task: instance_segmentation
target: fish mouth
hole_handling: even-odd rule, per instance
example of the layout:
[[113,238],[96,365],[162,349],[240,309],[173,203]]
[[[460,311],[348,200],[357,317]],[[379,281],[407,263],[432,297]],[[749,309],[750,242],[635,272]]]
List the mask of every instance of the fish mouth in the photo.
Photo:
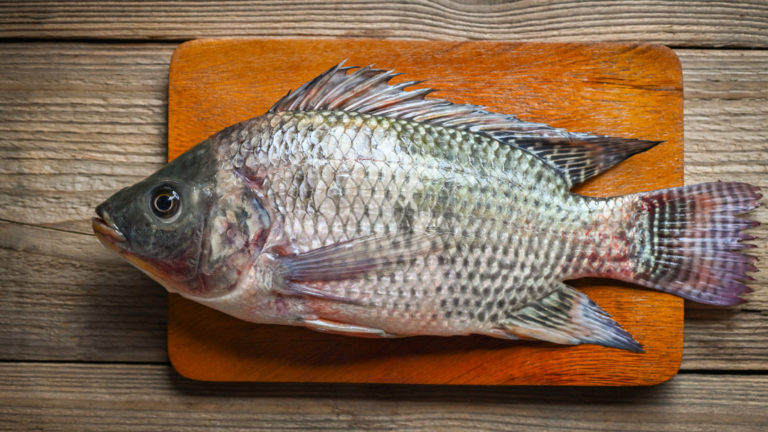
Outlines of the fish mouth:
[[92,227],[97,236],[100,240],[113,244],[126,242],[126,236],[121,232],[112,219],[109,214],[104,208],[102,204],[95,209],[98,216],[92,218]]

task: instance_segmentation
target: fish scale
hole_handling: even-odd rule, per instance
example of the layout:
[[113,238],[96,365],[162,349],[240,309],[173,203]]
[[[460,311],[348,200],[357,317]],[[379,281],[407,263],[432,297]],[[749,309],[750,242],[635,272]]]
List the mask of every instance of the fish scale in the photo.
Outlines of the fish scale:
[[571,193],[571,188],[659,142],[570,132],[478,107],[425,98],[430,89],[404,90],[414,82],[389,85],[393,73],[371,68],[349,68],[337,65],[279,100],[266,114],[228,127],[193,148],[145,180],[119,192],[98,207],[93,225],[99,239],[170,290],[241,319],[261,323],[300,325],[321,331],[369,337],[481,334],[509,339],[530,338],[563,344],[589,343],[640,352],[643,346],[586,295],[563,281],[584,276],[615,278],[708,304],[729,305],[740,303],[756,258],[742,252],[751,236],[742,231],[757,224],[737,216],[756,207],[761,196],[755,186],[739,183],[712,183],[609,198],[590,198]]
[[[280,201],[284,239],[299,253],[364,236],[449,227],[449,242],[463,247],[452,247],[436,255],[442,267],[424,271],[431,256],[419,257],[389,278],[387,274],[370,274],[365,285],[357,281],[337,281],[324,288],[339,296],[365,298],[375,306],[383,306],[380,316],[370,317],[370,311],[360,306],[339,305],[336,312],[348,319],[374,326],[391,319],[409,322],[436,313],[440,330],[465,331],[499,324],[490,320],[545,295],[552,282],[563,276],[556,265],[549,271],[537,271],[552,260],[542,251],[559,254],[590,221],[560,216],[560,212],[583,213],[590,198],[572,196],[558,175],[535,163],[535,157],[522,150],[491,145],[493,141],[483,136],[381,117],[333,112],[306,112],[269,115],[247,126],[260,131],[267,125],[278,132],[267,131],[268,141],[255,143],[244,166],[271,167],[264,185],[268,200]],[[337,181],[339,171],[351,172],[355,180]],[[300,199],[302,186],[313,192],[311,198]],[[398,302],[384,302],[395,291]],[[518,244],[495,240],[517,238]],[[518,167],[512,174],[502,168],[507,166]],[[373,286],[384,287],[384,294],[377,294]],[[452,299],[443,303],[438,292]],[[359,223],[372,215],[375,219],[363,224]],[[503,298],[504,310],[495,308]],[[338,198],[329,196],[332,189],[337,191]],[[564,203],[551,205],[557,197]],[[528,227],[558,227],[552,230]],[[350,207],[350,201],[363,204]],[[559,190],[548,185],[559,184]],[[529,257],[529,261],[514,258]]]

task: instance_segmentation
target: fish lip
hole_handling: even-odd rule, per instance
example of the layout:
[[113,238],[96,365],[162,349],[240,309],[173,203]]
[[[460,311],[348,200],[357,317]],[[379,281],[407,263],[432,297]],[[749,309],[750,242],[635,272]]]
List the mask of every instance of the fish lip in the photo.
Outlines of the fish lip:
[[100,205],[96,210],[97,216],[92,218],[92,227],[95,233],[101,238],[114,242],[121,243],[127,240],[124,234],[119,229],[114,222],[107,211]]

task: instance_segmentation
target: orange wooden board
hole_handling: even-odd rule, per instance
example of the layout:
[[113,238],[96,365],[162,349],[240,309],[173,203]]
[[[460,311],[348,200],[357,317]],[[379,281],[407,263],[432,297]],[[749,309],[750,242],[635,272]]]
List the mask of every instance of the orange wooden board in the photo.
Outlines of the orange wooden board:
[[[554,44],[491,42],[433,42],[362,40],[203,40],[181,44],[171,60],[169,87],[169,159],[229,125],[264,113],[279,98],[345,58],[350,66],[372,64],[408,74],[401,80],[426,79],[424,86],[440,89],[436,97],[488,106],[491,110],[576,131],[665,141],[646,153],[633,157],[576,190],[581,193],[608,196],[682,185],[682,81],[680,63],[672,51],[660,46],[617,44]],[[169,300],[168,348],[171,361],[180,374],[194,379],[220,381],[342,382],[514,385],[648,385],[662,382],[677,373],[682,356],[683,302],[676,297],[606,280],[575,282],[644,345],[646,353],[638,354],[590,345],[562,346],[547,343],[507,341],[478,336],[441,338],[429,337],[377,340],[323,334],[300,328],[246,323],[172,294]]]

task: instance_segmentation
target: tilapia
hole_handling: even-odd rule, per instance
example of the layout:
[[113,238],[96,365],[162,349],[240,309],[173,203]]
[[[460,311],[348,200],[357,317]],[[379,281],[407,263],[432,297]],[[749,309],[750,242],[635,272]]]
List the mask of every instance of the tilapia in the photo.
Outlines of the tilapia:
[[715,306],[741,303],[756,259],[742,252],[753,237],[743,231],[758,223],[736,216],[754,209],[761,197],[756,187],[745,183],[715,182],[608,198],[587,197],[572,193],[571,188],[660,142],[571,132],[464,104],[426,97],[430,89],[405,90],[417,82],[389,83],[396,74],[370,67],[345,67],[339,64],[282,98],[265,114],[226,128],[205,140],[145,180],[120,191],[97,207],[93,225],[99,240],[172,292],[250,322],[304,326],[319,331],[370,337],[479,334],[506,339],[535,339],[561,344],[597,344],[641,353],[643,346],[585,294],[564,281],[585,277],[613,278]]

